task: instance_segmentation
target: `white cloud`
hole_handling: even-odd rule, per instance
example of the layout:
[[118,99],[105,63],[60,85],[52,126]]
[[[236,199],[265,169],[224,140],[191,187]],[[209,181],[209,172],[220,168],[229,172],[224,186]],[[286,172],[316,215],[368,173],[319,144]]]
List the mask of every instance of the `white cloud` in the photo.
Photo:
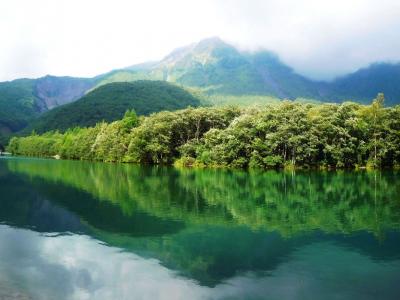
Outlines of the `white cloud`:
[[236,26],[242,30],[229,33],[229,39],[235,40],[245,47],[261,47],[270,49],[278,53],[283,60],[300,72],[315,78],[326,78],[352,71],[376,61],[400,61],[400,2],[387,0],[377,1],[373,0],[331,1],[305,0],[301,1],[282,1],[274,0],[264,1],[258,0],[252,1],[252,6],[243,5],[242,1],[235,1],[233,6],[231,1],[224,0],[221,9],[231,3],[230,16],[226,19],[232,21],[232,26]]
[[120,0],[107,1],[49,0],[16,0],[0,2],[0,35],[2,39],[0,50],[0,81],[21,77],[38,77],[49,73],[56,75],[91,76],[116,68],[161,58],[174,48],[211,36],[218,35],[245,48],[268,48],[279,54],[283,60],[301,73],[314,77],[328,78],[351,71],[375,61],[400,61],[400,2],[393,0],[318,1],[314,0],[295,1],[261,0],[213,0],[195,1],[173,0],[124,1]]

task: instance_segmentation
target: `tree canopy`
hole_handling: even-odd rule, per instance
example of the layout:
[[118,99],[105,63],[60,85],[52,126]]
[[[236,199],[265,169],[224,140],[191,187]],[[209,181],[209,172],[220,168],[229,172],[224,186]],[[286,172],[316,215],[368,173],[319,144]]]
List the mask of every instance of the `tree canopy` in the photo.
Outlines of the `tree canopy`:
[[385,97],[380,93],[370,106],[348,102],[341,104],[317,104],[286,101],[279,103],[247,108],[230,107],[190,108],[173,112],[162,112],[139,118],[132,112],[127,112],[122,120],[109,123],[102,122],[93,127],[70,129],[63,134],[56,131],[38,135],[12,139],[7,149],[14,154],[34,156],[50,156],[59,155],[63,158],[119,162],[128,162],[152,164],[173,164],[188,166],[243,168],[326,168],[395,167],[400,165],[400,106],[384,108],[383,103]]

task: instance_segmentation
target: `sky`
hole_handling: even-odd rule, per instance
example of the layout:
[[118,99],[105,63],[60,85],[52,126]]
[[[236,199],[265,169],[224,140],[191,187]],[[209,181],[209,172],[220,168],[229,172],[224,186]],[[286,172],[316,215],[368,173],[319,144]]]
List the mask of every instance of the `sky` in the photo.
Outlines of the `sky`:
[[217,36],[241,49],[253,51],[264,49],[272,51],[297,72],[310,78],[326,80],[351,72],[375,62],[400,62],[400,1],[396,0],[236,0],[141,0],[94,0],[1,0],[0,5],[0,81],[10,80],[23,77],[34,78],[49,74],[90,77],[115,69],[147,61],[159,60],[175,48],[196,42],[204,38]]

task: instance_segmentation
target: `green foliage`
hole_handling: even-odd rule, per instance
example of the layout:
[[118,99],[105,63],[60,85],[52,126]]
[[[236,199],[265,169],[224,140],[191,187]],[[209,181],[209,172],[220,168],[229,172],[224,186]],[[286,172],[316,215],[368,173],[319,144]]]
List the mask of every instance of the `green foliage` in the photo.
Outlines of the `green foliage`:
[[190,142],[198,141],[204,134],[212,128],[226,128],[234,118],[240,114],[238,108],[227,108],[202,108],[194,109],[192,108],[175,112],[163,112],[156,114],[144,119],[140,126],[133,130],[130,137],[131,138],[125,161],[129,162],[152,163],[158,164],[161,163],[165,164],[172,163],[179,155],[179,148]]
[[91,128],[75,128],[63,134],[56,132],[22,138],[15,138],[10,142],[9,149],[14,154],[42,156],[50,156],[58,154],[65,158],[157,164],[171,164],[177,161],[176,165],[240,168],[350,168],[371,167],[375,168],[394,167],[400,165],[400,107],[383,108],[384,98],[382,94],[368,106],[347,102],[340,105],[304,103],[285,101],[280,103],[242,109],[230,107],[191,108],[173,112],[162,112],[139,118],[131,111],[126,112],[124,119],[108,124],[102,122]]
[[138,117],[134,109],[130,110],[128,110],[126,111],[122,120],[122,125],[124,128],[124,129],[128,131],[138,125],[139,121]]
[[281,101],[279,98],[270,96],[260,95],[211,95],[206,98],[210,103],[217,106],[230,105],[236,105],[245,107],[251,105],[262,105],[274,103],[277,103]]

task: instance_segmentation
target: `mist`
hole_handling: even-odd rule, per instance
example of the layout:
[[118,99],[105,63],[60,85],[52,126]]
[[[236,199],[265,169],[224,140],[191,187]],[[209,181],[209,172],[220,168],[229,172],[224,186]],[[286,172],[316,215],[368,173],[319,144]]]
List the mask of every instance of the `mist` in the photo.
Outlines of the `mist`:
[[0,54],[0,81],[24,77],[36,77],[47,75],[94,76],[116,68],[120,68],[147,61],[160,59],[175,48],[212,36],[217,36],[245,50],[268,49],[278,54],[281,60],[293,68],[296,72],[314,79],[327,80],[351,72],[375,62],[400,62],[400,2],[391,0],[318,1],[312,0],[299,1],[255,0],[184,1],[180,0],[164,1],[79,1],[17,0],[0,2],[0,33],[3,38]]

